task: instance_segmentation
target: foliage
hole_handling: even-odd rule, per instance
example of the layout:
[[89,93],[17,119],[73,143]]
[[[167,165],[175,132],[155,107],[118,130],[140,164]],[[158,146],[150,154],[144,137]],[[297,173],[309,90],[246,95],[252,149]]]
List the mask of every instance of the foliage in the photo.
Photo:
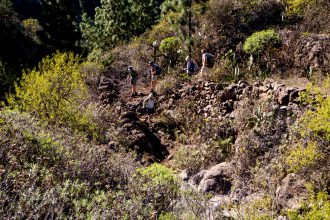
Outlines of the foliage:
[[140,186],[132,190],[134,195],[142,196],[143,194],[142,200],[140,205],[144,207],[149,208],[149,213],[153,213],[157,215],[156,216],[161,214],[161,213],[170,211],[174,207],[178,192],[179,188],[178,181],[174,172],[169,168],[165,166],[160,164],[155,163],[145,168],[141,168],[136,170],[134,181],[131,183],[135,186]]
[[191,55],[193,43],[193,35],[195,32],[197,24],[196,20],[197,15],[203,13],[205,8],[203,4],[207,1],[203,0],[166,0],[162,5],[162,13],[165,14],[172,13],[171,16],[167,16],[172,24],[177,30],[179,32],[179,36],[185,41],[185,45],[189,52],[189,55]]
[[65,0],[41,0],[42,9],[40,18],[38,18],[39,21],[44,30],[40,37],[43,42],[47,45],[54,47],[58,50],[72,50],[77,49],[76,44],[80,37],[80,33],[78,23],[81,17],[82,11],[81,5],[77,2],[72,2]]
[[300,210],[289,210],[288,212],[288,216],[290,220],[301,220],[305,219],[312,220],[325,220],[330,218],[330,202],[328,193],[326,191],[315,193],[314,189],[310,186],[308,188],[309,193],[309,197],[308,201],[303,204],[303,208]]
[[12,2],[9,0],[2,0],[0,3],[0,17],[2,17],[9,16],[12,12],[13,14]]
[[160,185],[170,185],[172,186],[174,191],[177,190],[176,185],[173,183],[177,182],[175,173],[169,168],[163,165],[156,163],[155,163],[145,168],[137,169],[137,174],[143,176],[141,177],[149,179],[151,185],[159,186]]
[[249,54],[255,55],[259,55],[264,52],[264,51],[277,44],[280,42],[280,37],[274,30],[268,29],[270,30],[265,30],[257,32],[253,34],[249,37],[246,40],[243,46],[245,52]]
[[191,170],[193,172],[197,172],[202,169],[209,167],[211,165],[217,164],[229,159],[232,153],[232,138],[228,138],[228,139],[216,141],[212,141],[211,143],[206,144],[202,144],[199,146],[181,146],[175,154],[172,166],[180,170],[187,169]]
[[36,19],[30,18],[22,21],[24,28],[27,33],[30,37],[36,41],[38,41],[38,37],[37,32],[42,30],[42,27],[40,25],[38,20]]
[[172,91],[180,85],[180,80],[175,73],[176,72],[171,72],[167,74],[166,74],[162,80],[160,81],[159,82],[157,86],[157,92],[160,94],[167,95],[171,93],[171,91]]
[[96,9],[95,16],[93,20],[84,13],[82,22],[80,25],[82,31],[82,35],[84,39],[84,46],[91,50],[94,48],[99,49],[99,48],[104,49],[112,48],[119,43],[128,41],[131,37],[140,35],[148,28],[150,28],[158,18],[160,13],[155,0],[134,1],[130,0],[121,1],[109,0],[101,0],[101,6]]
[[[324,83],[323,87],[309,85],[306,92],[301,95],[301,101],[314,105],[315,109],[305,112],[298,126],[300,137],[298,136],[299,144],[290,150],[286,160],[291,169],[296,172],[303,170],[307,170],[311,167],[321,165],[324,167],[328,166],[322,162],[329,156],[327,152],[328,152],[330,144],[330,130],[329,123],[324,123],[330,120],[330,96],[324,96],[324,92],[328,92],[329,86],[329,78]],[[308,140],[307,144],[305,140]]]
[[328,16],[330,8],[330,2],[326,0],[320,0],[316,1],[313,1],[313,4],[311,4],[303,10],[303,20],[300,26],[302,31],[306,31],[314,33],[321,33],[319,34],[325,33],[329,34],[330,32],[330,17]]
[[[314,107],[313,109],[307,110],[299,121],[295,129],[296,131],[295,139],[292,141],[293,145],[287,150],[286,159],[286,163],[293,172],[300,173],[307,173],[311,177],[312,181],[322,181],[318,184],[326,184],[323,180],[328,178],[328,170],[330,166],[328,159],[329,155],[330,139],[330,130],[329,123],[324,123],[330,120],[330,99],[328,95],[324,95],[324,92],[327,92],[329,88],[329,79],[324,82],[323,87],[312,85],[308,86],[306,93],[302,93],[301,97],[301,101]],[[318,176],[322,176],[320,180],[318,180]]]
[[3,96],[5,91],[3,91],[3,88],[7,87],[10,83],[12,80],[9,73],[8,74],[9,69],[8,71],[8,67],[0,58],[0,83],[1,87],[0,92],[0,97],[2,97]]
[[92,132],[95,128],[91,120],[93,119],[90,107],[87,102],[89,98],[88,88],[84,82],[84,76],[81,71],[81,66],[79,62],[79,57],[71,53],[57,53],[52,57],[48,56],[41,61],[38,67],[30,71],[24,72],[20,83],[15,85],[15,93],[8,96],[8,101],[11,106],[15,106],[22,111],[26,111],[38,116],[44,120],[61,125],[65,125],[80,130]]
[[[119,196],[116,190],[119,186],[126,186],[137,166],[132,155],[126,152],[114,152],[105,145],[94,145],[85,138],[68,129],[47,125],[25,113],[3,109],[0,112],[0,151],[2,156],[0,163],[0,183],[3,187],[0,192],[1,217],[5,219],[19,219],[23,218],[32,219],[44,218],[46,216],[63,219],[85,219],[91,217],[113,219],[117,217],[109,209],[116,210],[117,204],[122,206],[121,200],[115,201]],[[125,215],[124,210],[119,215]]]
[[297,146],[292,149],[286,159],[286,162],[289,166],[291,171],[296,172],[303,168],[305,168],[315,164],[322,157],[321,152],[318,151],[316,143],[311,142],[307,144],[307,148],[300,145]]
[[[309,131],[313,132],[314,135],[327,140],[330,141],[330,124],[328,123],[323,123],[330,120],[330,98],[327,94],[327,96],[322,95],[323,91],[327,91],[330,87],[330,79],[326,80],[325,80],[323,88],[309,87],[310,91],[315,93],[315,99],[316,103],[315,104],[316,110],[314,111],[307,111],[303,119],[303,125],[307,129],[307,133]],[[301,134],[304,136],[308,135],[304,129]]]
[[317,1],[313,0],[286,0],[286,2],[288,5],[288,14],[292,16],[293,15],[295,15],[302,16],[304,12],[308,7],[310,5],[315,3]]
[[[173,29],[170,23],[167,19],[163,17],[159,22],[152,27],[152,29],[151,29],[146,32],[147,36],[147,38],[148,43],[150,44],[161,39],[165,39],[166,38],[174,35],[176,33],[171,29]],[[143,39],[144,42],[146,39],[144,38]]]
[[178,38],[176,37],[169,37],[162,40],[159,47],[160,52],[165,54],[166,61],[167,59],[169,63],[167,65],[174,67],[178,60],[179,55],[178,51],[180,48],[180,43]]
[[[275,25],[282,24],[281,15],[285,9],[283,3],[275,0],[254,1],[238,0],[210,0],[207,5],[208,9],[205,16],[203,17],[201,22],[205,36],[209,37],[211,42],[213,40],[217,42],[212,49],[217,49],[225,52],[231,49],[237,48],[236,46],[242,42],[243,42],[246,37],[257,31],[263,30]],[[235,51],[237,56],[239,57],[239,51]]]

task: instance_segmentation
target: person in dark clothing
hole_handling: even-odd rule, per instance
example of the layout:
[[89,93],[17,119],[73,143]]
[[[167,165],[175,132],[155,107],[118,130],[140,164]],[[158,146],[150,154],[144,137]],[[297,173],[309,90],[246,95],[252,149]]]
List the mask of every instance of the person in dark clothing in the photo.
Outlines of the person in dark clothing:
[[126,81],[130,80],[131,90],[131,96],[133,97],[137,95],[137,86],[136,86],[137,84],[138,74],[136,70],[131,66],[128,69],[128,73],[129,73],[127,77]]
[[196,73],[197,71],[197,65],[194,61],[194,60],[189,57],[191,56],[187,56],[185,60],[187,63],[187,65],[185,69],[184,69],[188,75],[192,75]]

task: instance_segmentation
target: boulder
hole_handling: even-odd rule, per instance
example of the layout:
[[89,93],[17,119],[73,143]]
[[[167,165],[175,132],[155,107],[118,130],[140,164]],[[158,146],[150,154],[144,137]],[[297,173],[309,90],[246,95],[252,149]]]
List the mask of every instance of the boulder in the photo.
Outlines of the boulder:
[[192,177],[191,182],[192,186],[197,186],[198,191],[203,192],[201,193],[215,192],[221,195],[228,195],[231,189],[232,183],[231,185],[230,177],[230,173],[231,175],[233,169],[231,164],[229,163],[224,162],[210,168],[209,170],[203,170],[199,172],[199,173]]

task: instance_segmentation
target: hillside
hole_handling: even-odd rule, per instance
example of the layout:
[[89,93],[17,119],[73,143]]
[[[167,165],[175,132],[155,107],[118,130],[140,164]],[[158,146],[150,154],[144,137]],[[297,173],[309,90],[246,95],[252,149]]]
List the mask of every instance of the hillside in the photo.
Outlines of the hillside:
[[[330,6],[329,1],[293,0],[278,1],[222,0],[166,0],[120,1],[106,0],[74,1],[70,2],[46,0],[18,1],[5,0],[0,3],[0,25],[3,29],[0,57],[0,136],[0,219],[256,219],[330,219],[330,78],[330,30],[328,13]],[[196,64],[196,70],[189,74],[186,69],[188,55]],[[148,115],[150,102],[150,96],[155,105],[153,114]],[[151,74],[157,81],[152,92]],[[151,61],[159,66],[160,73],[153,69]]]

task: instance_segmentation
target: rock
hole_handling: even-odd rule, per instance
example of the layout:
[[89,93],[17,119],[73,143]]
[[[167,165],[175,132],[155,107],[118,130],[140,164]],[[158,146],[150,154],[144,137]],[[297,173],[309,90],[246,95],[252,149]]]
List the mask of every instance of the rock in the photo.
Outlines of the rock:
[[273,90],[276,91],[285,86],[286,85],[275,83],[277,82],[273,82],[272,85]]
[[206,172],[206,170],[203,170],[201,171],[192,177],[189,182],[191,184],[189,185],[195,186],[197,187],[200,183],[200,182],[203,178],[203,177]]
[[243,89],[247,87],[248,85],[248,83],[244,81],[239,81],[238,83],[238,87],[239,89]]
[[292,91],[289,96],[289,101],[292,102],[298,103],[299,102],[298,98],[301,91],[302,92],[306,90],[304,89],[296,89]]
[[224,85],[219,83],[219,85],[218,83],[215,87],[215,90],[223,90],[224,89]]
[[224,162],[212,167],[208,170],[206,171],[204,170],[195,175],[192,179],[194,185],[198,185],[198,190],[203,193],[212,192],[217,192],[218,194],[225,195],[229,194],[232,185],[230,181],[230,175],[232,172],[232,167],[230,163],[228,163]]
[[231,93],[235,91],[238,87],[236,84],[231,84],[231,85],[225,88],[225,90]]
[[210,191],[215,191],[217,186],[218,186],[217,181],[218,180],[212,179],[205,179],[207,180],[203,180],[198,187],[198,190],[203,193],[212,192]]
[[289,95],[287,90],[283,89],[281,89],[280,91],[279,89],[278,96],[277,100],[280,105],[287,105],[289,102]]
[[302,202],[306,200],[308,197],[308,193],[305,186],[305,181],[295,174],[291,173],[292,174],[288,174],[281,182],[281,185],[277,188],[276,193],[276,198],[279,205],[286,209],[299,209],[301,206]]
[[270,89],[266,86],[260,86],[258,89],[259,93],[265,93]]
[[179,175],[180,179],[183,181],[188,181],[189,179],[192,175],[192,174],[191,170],[187,169],[183,170]]
[[121,128],[122,129],[120,133],[124,136],[127,148],[136,150],[138,154],[142,155],[147,153],[153,161],[159,161],[165,159],[168,154],[166,147],[162,145],[160,140],[148,127],[148,126],[141,122],[137,116],[135,112],[129,111],[123,113],[121,117],[122,121],[120,124]]

